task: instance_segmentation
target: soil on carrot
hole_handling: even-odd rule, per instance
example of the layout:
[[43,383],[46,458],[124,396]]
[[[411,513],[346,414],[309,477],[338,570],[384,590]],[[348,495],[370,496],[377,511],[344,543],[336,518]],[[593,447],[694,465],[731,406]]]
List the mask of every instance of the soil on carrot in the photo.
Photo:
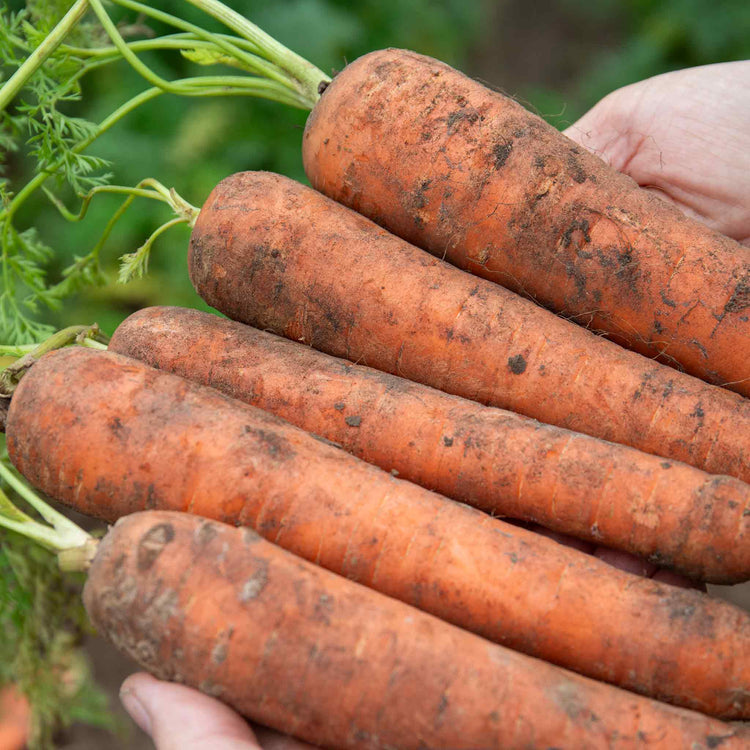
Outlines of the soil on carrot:
[[[83,725],[74,725],[59,738],[59,750],[99,750],[103,747],[113,750],[152,750],[153,744],[128,718],[120,706],[118,695],[120,685],[126,676],[139,669],[136,664],[129,659],[120,655],[107,641],[98,637],[90,637],[85,644],[85,648],[91,660],[98,683],[107,695],[111,707],[123,720],[127,728],[127,733],[117,738],[101,730]],[[750,583],[744,585],[729,587],[709,587],[711,594],[732,602],[750,612]],[[78,523],[85,526],[89,529],[102,526],[99,522],[95,522],[75,512],[57,506]],[[673,613],[675,619],[689,615],[677,606]],[[447,436],[443,438],[446,445],[452,444],[456,440],[460,440],[460,436]],[[339,402],[334,407],[338,413],[344,410],[345,405]]]

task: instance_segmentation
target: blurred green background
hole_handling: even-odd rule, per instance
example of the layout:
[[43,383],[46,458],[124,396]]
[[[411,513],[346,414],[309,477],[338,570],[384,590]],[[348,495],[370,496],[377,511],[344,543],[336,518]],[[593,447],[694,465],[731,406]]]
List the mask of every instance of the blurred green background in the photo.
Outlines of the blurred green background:
[[[227,3],[325,71],[332,73],[363,53],[384,46],[408,47],[444,60],[516,98],[561,128],[572,122],[603,95],[623,85],[673,69],[750,57],[750,1],[741,0],[601,0],[597,4],[579,0],[506,0],[471,3],[464,0],[274,0],[231,0]],[[199,207],[217,182],[234,171],[266,169],[304,180],[299,149],[306,113],[255,100],[234,98],[202,100],[162,97],[140,109],[94,145],[91,152],[111,160],[117,184],[133,184],[146,177],[155,177]],[[145,279],[125,285],[115,283],[118,255],[135,250],[156,227],[170,217],[167,208],[142,200],[131,210],[112,235],[103,256],[112,283],[77,296],[48,319],[57,326],[97,321],[108,334],[132,310],[156,303],[202,306],[188,281],[185,258],[189,230],[180,226],[158,240],[152,253],[151,272]],[[58,256],[49,273],[53,281],[72,257],[89,251],[118,202],[114,197],[97,198],[85,222],[68,226],[42,198],[24,210],[21,225],[36,224]],[[122,62],[84,80],[84,99],[75,113],[97,122],[144,86],[143,81]],[[162,76],[170,78],[191,73],[191,63],[173,54],[145,57]],[[182,0],[160,0],[155,6],[204,25],[207,18]],[[25,181],[23,160],[16,159],[10,164],[13,181]],[[113,16],[127,23],[136,20],[112,7]],[[10,7],[22,7],[22,2],[11,0]]]

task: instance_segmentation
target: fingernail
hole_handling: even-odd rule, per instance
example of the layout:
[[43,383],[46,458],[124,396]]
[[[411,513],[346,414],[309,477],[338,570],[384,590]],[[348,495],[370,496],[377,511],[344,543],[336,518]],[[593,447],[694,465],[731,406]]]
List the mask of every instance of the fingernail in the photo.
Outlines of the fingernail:
[[149,714],[141,701],[133,690],[127,689],[120,692],[120,699],[125,709],[138,726],[147,734],[151,735],[151,719]]

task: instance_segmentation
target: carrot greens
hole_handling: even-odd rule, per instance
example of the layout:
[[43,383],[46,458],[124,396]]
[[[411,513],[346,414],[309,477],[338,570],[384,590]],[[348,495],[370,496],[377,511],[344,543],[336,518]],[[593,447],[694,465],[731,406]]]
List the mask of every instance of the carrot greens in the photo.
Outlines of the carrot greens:
[[[92,632],[79,600],[84,577],[71,571],[93,555],[97,540],[52,507],[38,495],[2,460],[0,464],[0,628],[4,636],[0,641],[0,686],[13,682],[24,694],[31,704],[31,734],[28,745],[33,750],[46,750],[55,746],[54,740],[59,731],[77,721],[112,730],[117,729],[117,721],[110,711],[105,695],[96,685],[86,657],[80,646],[82,637]],[[62,553],[57,557],[49,552],[56,550]],[[70,564],[71,557],[79,565]]]
[[[0,145],[3,161],[26,159],[34,163],[34,176],[24,185],[16,186],[7,174],[0,179],[0,342],[23,344],[44,338],[52,332],[43,311],[59,308],[63,301],[84,287],[104,283],[105,277],[101,252],[114,227],[136,197],[163,200],[175,214],[156,229],[141,247],[122,256],[118,280],[124,283],[145,273],[152,244],[162,233],[179,224],[191,224],[198,209],[149,176],[134,186],[113,185],[108,161],[88,151],[95,141],[142,105],[164,94],[188,97],[247,96],[264,98],[301,109],[311,109],[319,97],[319,84],[330,80],[324,73],[283,46],[233,10],[217,0],[186,0],[185,4],[204,10],[207,23],[219,21],[229,33],[209,31],[176,15],[133,0],[116,0],[108,5],[137,15],[135,23],[116,23],[102,0],[77,0],[73,3],[32,1],[21,12],[0,11],[0,69],[11,73],[0,89]],[[55,280],[47,270],[56,253],[35,228],[23,226],[23,203],[40,189],[67,221],[82,220],[93,197],[108,194],[126,195],[91,250],[77,255]],[[143,78],[144,88],[97,123],[71,114],[82,95],[83,81],[92,70],[122,61],[130,66]],[[194,64],[199,74],[168,81],[145,60],[154,51],[178,53]],[[203,71],[216,66],[227,69],[214,76]],[[167,31],[158,34],[149,24]],[[67,207],[77,200],[79,209]]]
[[[116,722],[108,707],[105,695],[95,684],[86,656],[80,647],[81,638],[92,631],[79,601],[83,580],[77,573],[84,570],[96,550],[97,540],[52,506],[29,486],[11,466],[2,440],[0,444],[0,626],[3,636],[0,646],[0,684],[13,683],[24,693],[31,706],[31,734],[28,746],[33,750],[52,748],[56,733],[77,720],[112,730],[116,728]],[[27,368],[46,351],[73,344],[106,349],[105,340],[96,326],[75,326],[57,333],[39,345],[0,346],[0,356],[13,361],[0,370],[0,425],[4,424],[4,414],[9,395]]]

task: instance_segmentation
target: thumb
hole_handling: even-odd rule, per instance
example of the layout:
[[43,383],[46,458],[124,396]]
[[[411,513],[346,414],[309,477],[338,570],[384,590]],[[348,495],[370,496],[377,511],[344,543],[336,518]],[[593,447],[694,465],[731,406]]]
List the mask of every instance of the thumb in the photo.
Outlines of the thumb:
[[627,90],[621,90],[606,97],[585,114],[576,122],[565,130],[563,134],[597,156],[618,171],[624,171],[628,163],[644,140],[644,134],[640,132],[631,107],[621,107],[622,93]]
[[260,746],[248,724],[241,716],[219,701],[183,685],[160,681],[145,673],[137,673],[126,679],[120,690],[120,698],[126,710],[141,729],[151,736],[157,750],[260,750]]

